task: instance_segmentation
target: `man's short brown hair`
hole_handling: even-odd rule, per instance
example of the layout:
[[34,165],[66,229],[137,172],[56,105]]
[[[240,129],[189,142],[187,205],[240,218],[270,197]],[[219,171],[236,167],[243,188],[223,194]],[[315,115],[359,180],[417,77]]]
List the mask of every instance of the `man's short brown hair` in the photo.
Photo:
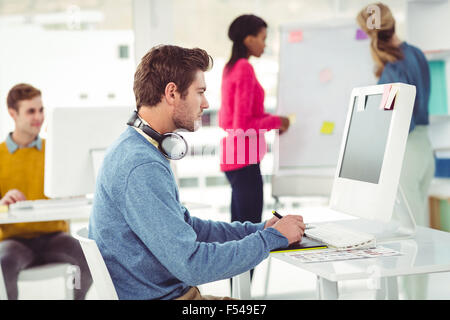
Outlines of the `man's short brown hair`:
[[19,105],[18,107],[19,102],[25,100],[29,100],[41,95],[41,91],[34,87],[28,84],[23,83],[15,85],[12,89],[11,88],[7,96],[7,105],[8,109],[13,109],[17,111],[18,113],[19,109]]
[[134,79],[134,92],[136,99],[137,111],[142,106],[154,106],[161,102],[167,84],[171,82],[175,83],[182,99],[186,97],[188,89],[194,80],[196,72],[200,70],[204,72],[208,70],[212,67],[213,61],[212,57],[204,50],[198,48],[190,49],[168,45],[163,45],[152,48],[142,59],[136,71]]

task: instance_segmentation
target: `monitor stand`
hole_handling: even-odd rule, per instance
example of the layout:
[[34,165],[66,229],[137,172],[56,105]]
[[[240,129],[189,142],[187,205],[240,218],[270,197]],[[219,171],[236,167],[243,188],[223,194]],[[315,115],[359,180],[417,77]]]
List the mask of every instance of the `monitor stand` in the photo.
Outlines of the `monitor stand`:
[[415,235],[416,229],[416,222],[411,209],[401,186],[399,184],[396,201],[394,207],[393,216],[391,220],[398,223],[397,226],[397,232],[400,236],[409,238]]
[[402,187],[399,185],[396,199],[390,223],[383,223],[382,229],[380,233],[376,233],[377,242],[385,242],[393,240],[397,240],[406,239],[413,237],[416,231],[416,223],[410,207],[407,200]]
[[371,220],[361,218],[339,222],[342,225],[375,235],[378,244],[379,243],[399,240],[408,239],[414,236],[416,231],[416,223],[410,207],[401,186],[399,185],[392,215],[391,220],[387,223]]

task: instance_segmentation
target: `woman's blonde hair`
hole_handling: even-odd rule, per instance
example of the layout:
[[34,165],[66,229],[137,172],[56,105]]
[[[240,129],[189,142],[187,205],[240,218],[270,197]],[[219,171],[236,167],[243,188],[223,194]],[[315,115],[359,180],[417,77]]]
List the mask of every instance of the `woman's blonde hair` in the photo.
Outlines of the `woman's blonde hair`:
[[[385,5],[381,3],[376,3],[367,6],[358,13],[357,17],[357,21],[362,30],[371,38],[371,54],[375,62],[375,75],[379,78],[383,71],[385,66],[388,62],[392,62],[403,59],[403,54],[400,48],[391,43],[392,36],[395,34],[395,20],[389,8]],[[374,17],[373,14],[379,14],[379,25],[373,21],[377,22],[378,17]],[[375,11],[371,10],[377,7]]]

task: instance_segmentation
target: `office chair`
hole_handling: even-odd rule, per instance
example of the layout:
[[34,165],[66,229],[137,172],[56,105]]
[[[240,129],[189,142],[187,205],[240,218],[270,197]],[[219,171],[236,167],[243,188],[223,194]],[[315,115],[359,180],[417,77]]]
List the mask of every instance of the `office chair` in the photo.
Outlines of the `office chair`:
[[118,296],[112,281],[111,277],[100,252],[97,245],[94,240],[88,238],[88,230],[86,226],[77,231],[74,236],[80,243],[89,267],[93,281],[99,300],[118,300]]
[[[74,296],[73,286],[72,283],[75,278],[76,274],[76,268],[68,263],[51,263],[49,264],[41,265],[25,269],[21,271],[18,278],[18,282],[31,281],[37,281],[48,280],[60,277],[64,277],[65,291],[65,300],[73,300]],[[8,300],[2,272],[0,268],[0,300]],[[20,299],[20,292],[19,297]]]
[[52,263],[33,267],[23,270],[19,275],[18,282],[27,281],[36,281],[47,280],[59,277],[63,277],[65,281],[64,280],[65,294],[65,300],[73,300],[74,296],[74,287],[73,282],[76,276],[76,267],[71,264],[67,263]]

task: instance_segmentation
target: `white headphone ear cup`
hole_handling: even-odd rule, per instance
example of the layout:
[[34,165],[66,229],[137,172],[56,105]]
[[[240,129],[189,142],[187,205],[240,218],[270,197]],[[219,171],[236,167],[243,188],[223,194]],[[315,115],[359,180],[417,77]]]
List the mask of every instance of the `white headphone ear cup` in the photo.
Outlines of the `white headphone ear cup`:
[[178,160],[182,158],[187,154],[188,146],[185,140],[182,136],[175,133],[168,133],[163,135],[163,139],[160,143],[160,147],[165,155],[172,160]]
[[188,150],[188,146],[186,140],[180,135],[176,133],[166,133],[162,135],[143,122],[139,117],[138,113],[135,111],[127,123],[129,125],[140,129],[148,136],[158,142],[159,149],[165,157],[171,160],[178,160],[182,158],[187,154]]

